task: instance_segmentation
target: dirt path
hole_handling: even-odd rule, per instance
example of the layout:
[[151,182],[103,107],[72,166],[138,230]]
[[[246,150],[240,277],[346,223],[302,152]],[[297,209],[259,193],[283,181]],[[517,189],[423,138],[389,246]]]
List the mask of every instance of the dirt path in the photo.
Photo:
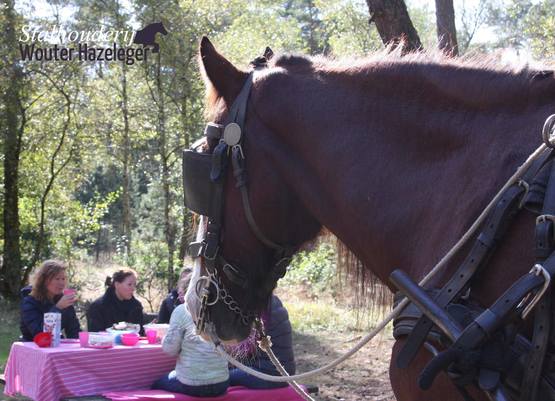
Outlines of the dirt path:
[[[330,372],[314,378],[310,383],[318,386],[320,391],[316,399],[320,401],[395,401],[389,381],[388,371],[389,365],[389,358],[393,341],[390,335],[384,335],[381,337],[373,340],[349,359]],[[312,334],[305,334],[295,333],[293,338],[298,372],[301,373],[322,366],[349,350],[357,341],[350,341],[356,335],[348,336],[335,333],[331,334],[324,333]]]

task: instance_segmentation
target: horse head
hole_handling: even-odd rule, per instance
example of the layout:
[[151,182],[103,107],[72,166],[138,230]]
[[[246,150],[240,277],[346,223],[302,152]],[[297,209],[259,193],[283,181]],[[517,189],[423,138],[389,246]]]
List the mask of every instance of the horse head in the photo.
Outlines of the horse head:
[[[206,37],[200,42],[200,63],[208,93],[208,110],[213,124],[208,126],[204,152],[213,158],[209,163],[213,180],[221,186],[220,195],[212,195],[208,203],[219,205],[205,214],[211,214],[206,230],[202,250],[198,253],[203,263],[203,276],[211,278],[205,283],[210,295],[206,310],[218,338],[225,341],[242,340],[250,334],[254,320],[267,305],[278,279],[283,276],[291,256],[301,245],[320,231],[321,225],[309,212],[293,189],[290,181],[275,164],[276,158],[286,157],[286,151],[273,129],[262,120],[257,106],[264,108],[281,102],[274,98],[273,88],[280,83],[287,71],[267,66],[273,54],[268,47],[264,56],[256,58],[250,71],[239,70],[220,54]],[[197,320],[201,308],[198,294],[199,276],[193,280],[187,298],[189,310]],[[227,128],[233,120],[237,102],[243,103],[244,118],[240,118],[239,142],[229,138]],[[223,177],[215,178],[214,168],[222,165]],[[297,178],[302,181],[302,166],[298,165]],[[210,135],[210,131],[220,131],[219,136]],[[188,189],[185,181],[186,199]]]

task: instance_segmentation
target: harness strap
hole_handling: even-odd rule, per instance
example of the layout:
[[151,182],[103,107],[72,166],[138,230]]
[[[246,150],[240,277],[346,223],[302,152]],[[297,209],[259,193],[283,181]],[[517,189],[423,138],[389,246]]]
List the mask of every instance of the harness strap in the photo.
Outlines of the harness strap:
[[[537,398],[539,382],[546,353],[549,342],[552,322],[551,299],[551,287],[542,298],[535,311],[534,320],[534,325],[532,339],[532,346],[527,358],[526,368],[523,374],[520,397],[520,401],[535,401]],[[552,253],[555,248],[553,237],[553,220],[549,218],[541,217],[555,214],[555,162],[551,160],[550,173],[546,188],[541,216],[537,220],[535,233],[536,241],[536,257],[538,262],[542,262]]]
[[267,238],[257,224],[253,215],[246,186],[246,173],[243,165],[244,159],[240,147],[232,147],[232,165],[237,183],[236,185],[240,191],[245,215],[248,223],[256,237],[265,245],[270,248],[276,250],[279,255],[279,260],[286,256],[291,256],[293,252],[289,247],[280,245]]
[[253,82],[253,73],[251,72],[248,76],[246,81],[243,86],[239,94],[233,103],[229,112],[227,122],[228,124],[234,122],[238,124],[241,129],[244,129],[245,125],[245,122],[247,106]]
[[[514,216],[521,206],[520,198],[526,195],[526,185],[515,184],[507,189],[486,221],[470,252],[456,272],[440,291],[435,300],[440,307],[444,307],[456,298],[466,288],[468,283],[477,270],[485,264],[497,242],[507,229],[509,221]],[[397,366],[401,368],[407,368],[425,341],[429,332],[433,326],[433,322],[425,316],[422,316],[409,336],[404,347],[400,352],[397,361]],[[529,183],[550,157],[552,152],[544,152],[530,167],[525,173],[521,182]]]
[[[490,214],[484,226],[483,230],[475,241],[473,246],[469,254],[459,268],[435,298],[435,302],[442,308],[451,302],[462,291],[479,267],[483,265],[494,246],[501,233],[501,229],[505,229],[506,225],[501,223],[517,211],[521,196],[525,190],[520,186],[514,185],[503,194],[492,214]],[[429,332],[433,326],[433,322],[427,316],[422,316],[409,336],[405,346],[401,351],[396,362],[399,368],[406,368],[414,358],[422,345],[426,339]]]

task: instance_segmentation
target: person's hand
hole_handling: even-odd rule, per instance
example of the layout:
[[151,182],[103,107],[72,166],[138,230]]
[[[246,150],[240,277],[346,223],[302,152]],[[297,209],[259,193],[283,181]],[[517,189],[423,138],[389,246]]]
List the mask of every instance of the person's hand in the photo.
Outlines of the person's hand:
[[60,299],[56,304],[57,308],[62,310],[74,304],[76,300],[76,296],[77,295],[74,294],[70,295],[63,295]]

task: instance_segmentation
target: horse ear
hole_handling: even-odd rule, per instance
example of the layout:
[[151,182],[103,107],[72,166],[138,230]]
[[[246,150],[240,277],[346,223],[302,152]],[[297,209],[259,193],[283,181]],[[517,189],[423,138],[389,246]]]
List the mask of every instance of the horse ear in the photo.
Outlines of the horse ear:
[[201,41],[199,50],[201,70],[206,84],[211,84],[217,92],[218,96],[222,96],[229,106],[238,94],[248,74],[239,70],[229,62],[226,58],[219,54],[213,45],[207,37],[203,37]]
[[274,54],[270,47],[266,47],[266,48],[263,55],[268,61],[272,58]]

